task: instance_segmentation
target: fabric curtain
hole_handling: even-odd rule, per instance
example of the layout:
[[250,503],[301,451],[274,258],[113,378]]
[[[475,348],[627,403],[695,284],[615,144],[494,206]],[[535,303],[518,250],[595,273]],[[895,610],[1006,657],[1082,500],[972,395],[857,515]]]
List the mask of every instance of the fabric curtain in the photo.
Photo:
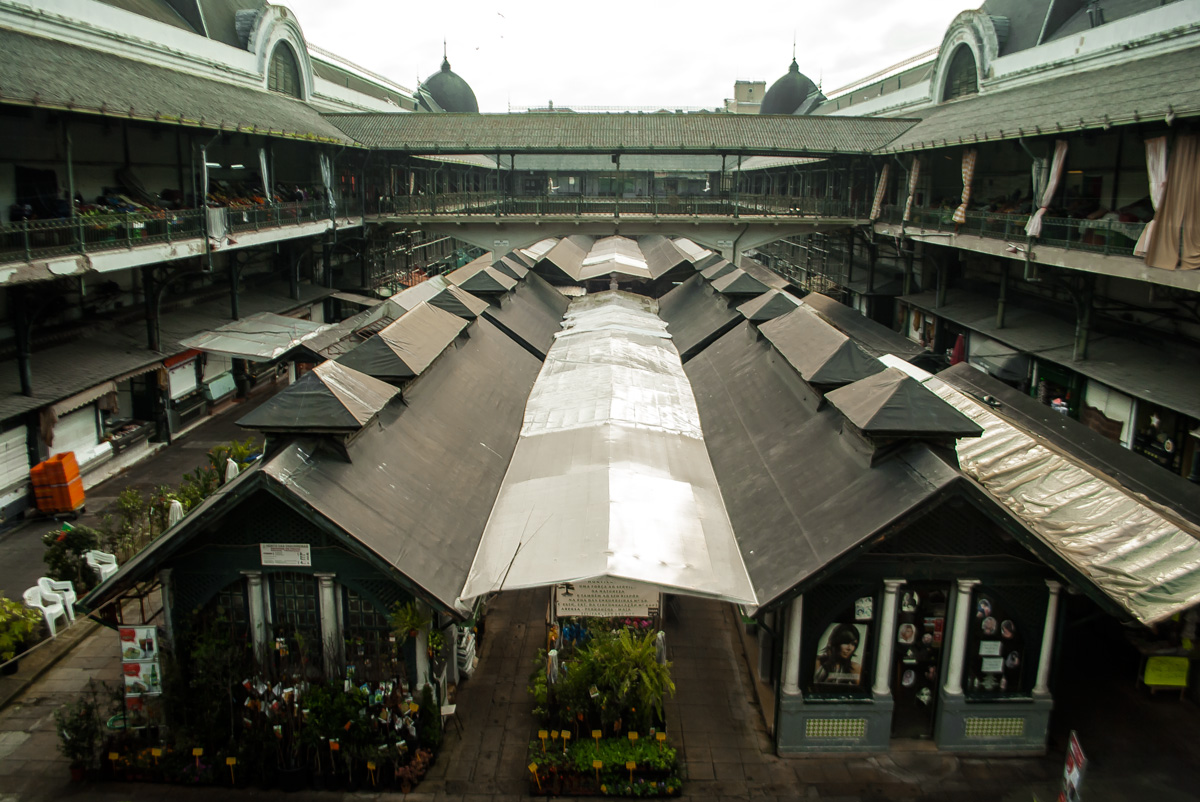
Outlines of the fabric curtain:
[[1039,204],[1039,208],[1026,224],[1026,235],[1032,238],[1040,236],[1042,228],[1042,220],[1052,200],[1062,176],[1068,147],[1068,143],[1064,140],[1057,140],[1048,181],[1042,193]]
[[974,172],[977,158],[977,150],[968,148],[963,154],[961,171],[963,186],[960,205],[956,208],[952,218],[956,224],[965,223],[966,219],[965,215],[971,198]]
[[[1166,189],[1167,175],[1167,137],[1151,138],[1145,142],[1147,167],[1152,207],[1156,214],[1161,206]],[[1134,255],[1146,257],[1155,227],[1156,220],[1152,219],[1144,228],[1134,249]]]
[[882,210],[883,200],[887,189],[887,185],[890,172],[890,163],[885,163],[882,167],[878,181],[874,199],[869,219],[873,221],[878,219]]
[[267,203],[271,203],[273,196],[272,186],[269,179],[269,175],[267,154],[265,148],[259,148],[259,155],[260,169],[264,192],[264,197]]
[[909,176],[908,187],[908,195],[905,206],[903,218],[903,222],[909,222],[911,219],[911,214],[914,201],[916,187],[919,179],[921,160],[919,156],[914,156]]
[[327,154],[319,154],[319,162],[322,179],[331,216],[335,215],[336,209],[336,202],[334,197],[333,188],[332,161]]
[[1153,238],[1147,243],[1146,265],[1163,269],[1200,269],[1200,134],[1181,134],[1176,136],[1171,151],[1162,201],[1156,212]]

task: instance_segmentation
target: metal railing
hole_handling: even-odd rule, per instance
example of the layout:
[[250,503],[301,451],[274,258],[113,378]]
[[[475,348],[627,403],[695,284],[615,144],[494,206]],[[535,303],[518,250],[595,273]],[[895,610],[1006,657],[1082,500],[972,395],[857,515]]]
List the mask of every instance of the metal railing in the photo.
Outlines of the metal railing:
[[[330,216],[328,205],[323,199],[293,203],[218,209],[81,215],[75,218],[23,221],[0,225],[0,264],[133,248],[141,246],[200,238],[204,233],[204,214],[220,213],[228,233],[274,229],[328,220]],[[358,216],[361,205],[355,200],[338,203],[337,215]]]
[[865,218],[868,207],[865,203],[774,195],[749,195],[722,197],[604,197],[573,195],[535,196],[499,196],[494,193],[457,193],[441,195],[410,195],[379,199],[378,213],[384,215],[421,216],[470,216],[539,217],[548,216],[571,217],[660,217],[664,216],[697,217],[703,216],[726,217],[812,217]]
[[[1044,217],[1041,236],[1036,241],[1044,245],[1104,254],[1131,256],[1144,224],[1102,220]],[[953,210],[914,208],[907,226],[911,229],[932,230],[1020,243],[1026,240],[1025,228],[1030,216],[985,212],[967,212],[965,223],[957,224],[952,220]],[[899,206],[888,206],[882,211],[881,220],[893,224],[901,224],[903,208]]]

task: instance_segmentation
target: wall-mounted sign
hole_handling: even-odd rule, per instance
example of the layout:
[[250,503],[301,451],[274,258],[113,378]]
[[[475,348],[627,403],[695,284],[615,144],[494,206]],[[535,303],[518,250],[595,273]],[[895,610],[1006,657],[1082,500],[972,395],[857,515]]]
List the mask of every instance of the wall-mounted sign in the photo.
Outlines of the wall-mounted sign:
[[605,577],[584,581],[556,585],[556,610],[559,617],[583,616],[605,618],[624,617],[648,618],[658,615],[660,594],[657,589],[645,585]]
[[268,566],[311,567],[311,545],[306,543],[260,543],[261,565]]

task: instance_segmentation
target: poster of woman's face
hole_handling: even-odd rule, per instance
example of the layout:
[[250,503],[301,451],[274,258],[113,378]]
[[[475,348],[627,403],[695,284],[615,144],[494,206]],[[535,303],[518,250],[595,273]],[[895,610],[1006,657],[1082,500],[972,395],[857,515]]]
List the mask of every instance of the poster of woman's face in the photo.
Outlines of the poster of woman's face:
[[835,623],[827,627],[819,641],[820,646],[814,672],[814,684],[851,685],[861,685],[863,657],[867,640],[868,628],[867,624],[847,623]]
[[914,624],[910,623],[902,623],[898,629],[898,642],[905,644],[911,644],[915,642],[916,636],[916,628]]
[[981,624],[982,632],[984,636],[994,636],[997,631],[997,622],[995,618],[991,616],[984,618]]
[[977,609],[976,618],[986,618],[992,616],[992,606],[990,600],[986,598],[979,598],[977,605]]
[[1002,621],[1000,627],[1001,634],[1003,638],[1008,639],[1015,637],[1015,625],[1013,621],[1005,619],[1007,620]]

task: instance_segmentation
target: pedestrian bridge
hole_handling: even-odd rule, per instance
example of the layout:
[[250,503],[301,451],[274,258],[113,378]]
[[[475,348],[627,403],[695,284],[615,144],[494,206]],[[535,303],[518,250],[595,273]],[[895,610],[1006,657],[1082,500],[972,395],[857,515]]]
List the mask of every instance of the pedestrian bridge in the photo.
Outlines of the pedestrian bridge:
[[448,235],[490,251],[501,252],[529,246],[547,237],[573,234],[637,236],[655,234],[684,235],[733,261],[739,253],[785,237],[835,230],[868,223],[869,203],[777,195],[735,195],[726,197],[589,197],[580,195],[504,196],[493,193],[457,193],[441,195],[409,195],[379,200],[376,213],[366,215],[366,222],[422,227],[436,233]]

